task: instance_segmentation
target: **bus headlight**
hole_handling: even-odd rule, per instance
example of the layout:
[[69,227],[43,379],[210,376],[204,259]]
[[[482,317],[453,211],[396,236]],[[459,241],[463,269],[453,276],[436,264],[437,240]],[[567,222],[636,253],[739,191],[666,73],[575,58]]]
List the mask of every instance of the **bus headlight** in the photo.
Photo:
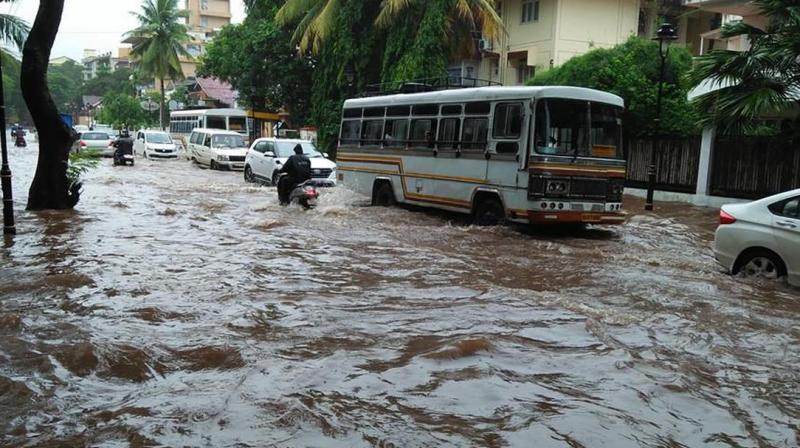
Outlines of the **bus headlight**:
[[561,195],[567,193],[567,182],[558,180],[548,180],[546,187],[546,194],[551,195]]

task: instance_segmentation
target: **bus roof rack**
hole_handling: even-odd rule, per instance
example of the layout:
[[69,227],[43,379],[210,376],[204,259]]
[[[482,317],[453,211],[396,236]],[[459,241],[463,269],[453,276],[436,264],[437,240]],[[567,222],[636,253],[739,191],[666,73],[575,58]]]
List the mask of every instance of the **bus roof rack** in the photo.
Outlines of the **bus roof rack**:
[[365,90],[361,96],[367,97],[396,94],[403,94],[427,92],[466,88],[497,86],[502,86],[502,83],[482,79],[462,77],[451,77],[447,77],[418,79],[384,83],[367,85]]

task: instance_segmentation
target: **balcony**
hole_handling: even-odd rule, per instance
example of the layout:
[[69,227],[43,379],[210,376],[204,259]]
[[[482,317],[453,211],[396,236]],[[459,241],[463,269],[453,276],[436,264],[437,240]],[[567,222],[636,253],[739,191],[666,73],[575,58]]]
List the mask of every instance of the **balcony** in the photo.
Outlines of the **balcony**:
[[684,0],[684,6],[692,8],[696,8],[723,14],[740,16],[744,17],[760,14],[759,8],[749,0]]
[[230,12],[225,10],[204,9],[200,11],[200,16],[214,17],[227,19],[230,20],[232,16]]

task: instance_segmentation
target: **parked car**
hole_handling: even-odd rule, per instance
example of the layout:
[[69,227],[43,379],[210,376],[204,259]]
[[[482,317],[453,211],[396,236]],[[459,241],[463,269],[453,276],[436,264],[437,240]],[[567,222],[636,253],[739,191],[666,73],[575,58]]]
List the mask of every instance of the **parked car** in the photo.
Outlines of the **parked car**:
[[245,157],[248,149],[244,136],[236,132],[223,130],[198,128],[192,131],[189,141],[189,150],[190,158],[197,163],[207,165],[212,169],[225,169],[240,170],[244,168]]
[[320,153],[311,141],[290,139],[262,138],[254,141],[247,153],[244,170],[245,182],[255,182],[259,181],[276,185],[281,167],[294,152],[294,148],[298,143],[303,147],[304,153],[311,161],[312,176],[313,184],[324,187],[332,187],[336,185],[336,164],[326,158],[326,154]]
[[786,277],[791,285],[800,286],[800,188],[748,203],[724,205],[720,212],[720,224],[715,233],[714,251],[716,260],[730,273],[761,277],[771,279]]
[[104,157],[113,157],[115,148],[113,146],[114,139],[106,132],[87,131],[80,134],[80,139],[75,144],[75,151],[94,150],[98,150],[102,151]]
[[74,125],[73,128],[79,135],[79,137],[82,133],[87,132],[89,131],[89,127],[85,125]]
[[167,158],[174,159],[178,159],[178,149],[175,143],[167,132],[155,130],[140,130],[135,134],[134,149],[134,153],[148,159],[150,158],[163,159]]

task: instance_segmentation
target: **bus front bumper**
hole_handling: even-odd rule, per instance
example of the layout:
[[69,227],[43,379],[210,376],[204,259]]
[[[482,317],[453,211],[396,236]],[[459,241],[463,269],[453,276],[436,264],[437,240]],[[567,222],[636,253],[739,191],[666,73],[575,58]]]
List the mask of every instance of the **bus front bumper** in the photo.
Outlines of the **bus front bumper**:
[[525,214],[529,222],[533,224],[580,223],[591,224],[614,225],[623,224],[627,218],[627,214],[623,212],[601,212],[557,211],[527,211]]

